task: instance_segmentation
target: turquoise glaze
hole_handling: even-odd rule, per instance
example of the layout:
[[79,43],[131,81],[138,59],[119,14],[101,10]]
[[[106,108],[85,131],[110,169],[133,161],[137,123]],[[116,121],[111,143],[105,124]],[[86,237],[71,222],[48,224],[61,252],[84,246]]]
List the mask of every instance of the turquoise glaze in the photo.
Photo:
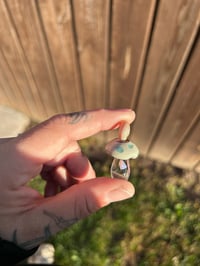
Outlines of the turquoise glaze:
[[111,166],[111,177],[114,178],[119,178],[123,179],[128,180],[130,175],[130,168],[129,159],[134,159],[138,157],[139,153],[139,151],[136,145],[132,142],[127,139],[130,133],[130,126],[127,122],[123,122],[120,127],[119,130],[119,138],[116,138],[111,141],[107,144],[105,148],[108,154],[115,158],[114,159]]
[[105,148],[108,154],[117,159],[126,160],[130,159],[134,159],[138,157],[139,153],[139,151],[136,145],[132,142],[128,140],[124,141],[123,141],[118,138],[117,138],[115,139],[114,139],[106,145],[106,148]]

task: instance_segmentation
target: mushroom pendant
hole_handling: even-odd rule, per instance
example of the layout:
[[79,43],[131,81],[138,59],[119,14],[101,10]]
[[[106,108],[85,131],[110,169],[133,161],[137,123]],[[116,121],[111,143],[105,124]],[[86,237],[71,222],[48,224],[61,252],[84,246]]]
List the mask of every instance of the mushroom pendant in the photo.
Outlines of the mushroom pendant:
[[113,157],[114,158],[111,167],[111,177],[114,178],[121,178],[127,180],[129,179],[130,173],[130,167],[129,160],[137,158],[139,154],[139,151],[136,145],[132,142],[127,139],[130,133],[130,126],[127,122],[123,122],[119,130],[119,138],[116,138],[111,141],[107,144],[105,150],[106,148],[107,153]]

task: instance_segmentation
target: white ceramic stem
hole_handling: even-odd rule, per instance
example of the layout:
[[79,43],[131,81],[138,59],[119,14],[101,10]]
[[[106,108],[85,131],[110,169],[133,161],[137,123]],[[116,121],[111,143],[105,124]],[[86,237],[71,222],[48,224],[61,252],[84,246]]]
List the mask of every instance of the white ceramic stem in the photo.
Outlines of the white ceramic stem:
[[119,136],[120,140],[125,141],[126,141],[130,133],[130,127],[129,123],[125,122],[120,126],[119,132]]

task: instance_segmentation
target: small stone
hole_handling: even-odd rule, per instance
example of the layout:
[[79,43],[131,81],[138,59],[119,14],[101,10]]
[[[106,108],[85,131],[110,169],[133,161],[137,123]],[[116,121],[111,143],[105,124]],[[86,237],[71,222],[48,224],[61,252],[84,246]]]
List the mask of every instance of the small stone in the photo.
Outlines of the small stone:
[[46,264],[44,265],[52,264],[54,263],[55,249],[53,245],[48,243],[44,243],[43,245],[42,243],[36,252],[36,253],[32,255],[32,256],[28,258],[28,264]]

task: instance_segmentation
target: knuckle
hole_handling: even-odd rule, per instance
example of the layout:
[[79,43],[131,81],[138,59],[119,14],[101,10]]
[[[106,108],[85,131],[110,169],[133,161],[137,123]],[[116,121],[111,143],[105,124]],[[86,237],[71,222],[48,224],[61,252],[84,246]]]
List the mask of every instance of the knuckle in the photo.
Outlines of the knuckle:
[[[96,199],[92,198],[91,199],[91,195],[85,195],[84,197],[78,198],[80,199],[76,201],[76,207],[75,205],[76,212],[76,216],[78,219],[82,219],[90,215],[98,210],[102,207],[102,203],[98,202]],[[105,204],[104,205],[105,207]]]
[[51,117],[49,121],[51,121],[51,123],[56,124],[62,124],[60,125],[65,124],[66,124],[66,123],[68,119],[67,115],[65,114],[58,114],[54,115],[52,118]]
[[107,112],[107,109],[103,108],[99,110],[99,111],[103,118],[106,114]]

